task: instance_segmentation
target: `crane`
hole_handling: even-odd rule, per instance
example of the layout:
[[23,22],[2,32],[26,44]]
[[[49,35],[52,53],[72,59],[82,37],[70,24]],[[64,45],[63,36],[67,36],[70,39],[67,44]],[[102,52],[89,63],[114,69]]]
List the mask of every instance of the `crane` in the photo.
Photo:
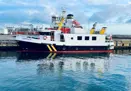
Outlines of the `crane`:
[[65,20],[64,16],[66,12],[64,9],[62,12],[62,16],[60,22],[58,24],[58,30],[62,30],[61,29]]
[[107,27],[103,27],[100,31],[100,35],[101,33],[102,35],[106,33],[105,32]]
[[90,30],[90,34],[94,34],[95,32],[95,28],[97,24],[97,23],[96,21],[93,25],[92,29]]

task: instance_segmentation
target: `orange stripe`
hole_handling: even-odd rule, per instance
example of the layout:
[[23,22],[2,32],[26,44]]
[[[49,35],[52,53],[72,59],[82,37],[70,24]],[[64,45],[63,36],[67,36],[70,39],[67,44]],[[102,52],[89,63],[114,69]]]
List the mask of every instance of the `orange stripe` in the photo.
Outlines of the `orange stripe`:
[[100,50],[96,51],[58,51],[54,53],[113,53],[113,50]]
[[[85,51],[55,51],[52,53],[113,53],[113,50],[95,50],[93,51],[87,50]],[[21,51],[16,51],[19,52],[50,52],[48,51],[44,51],[30,50],[23,50]]]

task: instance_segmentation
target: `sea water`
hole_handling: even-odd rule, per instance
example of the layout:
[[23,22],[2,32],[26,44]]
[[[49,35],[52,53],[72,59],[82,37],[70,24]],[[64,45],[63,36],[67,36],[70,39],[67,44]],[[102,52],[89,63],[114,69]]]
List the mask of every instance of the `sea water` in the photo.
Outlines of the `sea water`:
[[117,51],[114,53],[99,53],[77,54],[66,54],[46,53],[30,53],[8,52],[0,52],[0,91],[131,91],[131,51],[125,50],[127,51]]

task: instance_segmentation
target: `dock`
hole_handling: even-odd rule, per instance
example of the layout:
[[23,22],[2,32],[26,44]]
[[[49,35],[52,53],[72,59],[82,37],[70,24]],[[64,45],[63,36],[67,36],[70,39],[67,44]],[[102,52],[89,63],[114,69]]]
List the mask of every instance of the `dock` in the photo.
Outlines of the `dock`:
[[114,41],[115,47],[116,50],[125,49],[131,49],[131,35],[114,35],[112,36]]
[[[131,49],[131,35],[112,35],[112,37],[114,41],[115,46],[115,50],[126,50]],[[19,46],[15,40],[15,37],[12,35],[0,35],[0,50],[6,50],[4,51],[9,50],[16,50],[20,47]]]
[[14,51],[12,50],[17,50],[19,45],[17,43],[15,40],[16,39],[12,36],[14,35],[0,35],[0,50],[9,51],[7,50]]

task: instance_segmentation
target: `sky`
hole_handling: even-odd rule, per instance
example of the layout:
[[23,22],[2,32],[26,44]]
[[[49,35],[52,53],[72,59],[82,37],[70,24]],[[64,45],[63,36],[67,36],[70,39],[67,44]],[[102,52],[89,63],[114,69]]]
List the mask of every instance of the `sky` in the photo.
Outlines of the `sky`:
[[[87,24],[92,23],[97,21],[98,23],[107,25],[110,27],[109,25],[115,24],[119,24],[119,25],[123,24],[127,25],[131,23],[131,0],[0,0],[0,24],[12,23],[16,24],[21,23],[35,23],[50,24],[51,16],[54,15],[59,15],[63,7],[67,12],[67,13],[71,13],[74,14],[76,20],[77,20],[82,24],[86,25]],[[129,30],[126,32],[130,32],[130,27],[129,27],[125,30]]]

